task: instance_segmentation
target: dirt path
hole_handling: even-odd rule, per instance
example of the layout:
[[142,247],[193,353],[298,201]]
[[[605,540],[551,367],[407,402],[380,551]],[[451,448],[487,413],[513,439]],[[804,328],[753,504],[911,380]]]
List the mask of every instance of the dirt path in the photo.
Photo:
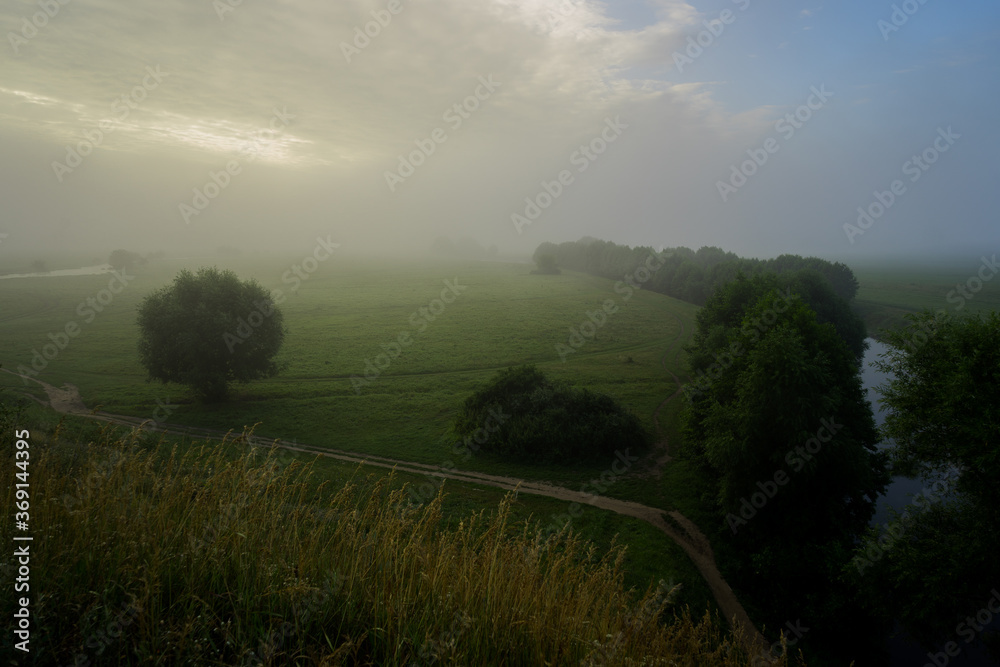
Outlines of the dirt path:
[[[323,449],[286,441],[260,439],[267,444],[289,450],[323,456],[337,460],[511,490],[589,505],[646,521],[660,530],[673,540],[685,551],[709,586],[721,612],[731,624],[744,630],[748,649],[755,654],[766,652],[770,644],[757,629],[718,570],[709,541],[694,524],[679,512],[671,511],[668,515],[680,528],[666,521],[663,510],[628,501],[590,494],[547,483],[467,471],[443,470],[437,466],[370,455],[363,456],[335,449]],[[77,415],[156,432],[219,439],[227,435],[222,431],[157,423],[128,416],[88,410],[82,400],[76,387],[68,384],[58,388],[33,378],[18,376],[36,383],[44,389],[49,398],[49,406],[60,413]],[[679,389],[659,406],[656,412],[680,393]],[[677,341],[682,340],[683,325]],[[679,387],[679,379],[671,373]],[[6,369],[0,370],[17,375]]]

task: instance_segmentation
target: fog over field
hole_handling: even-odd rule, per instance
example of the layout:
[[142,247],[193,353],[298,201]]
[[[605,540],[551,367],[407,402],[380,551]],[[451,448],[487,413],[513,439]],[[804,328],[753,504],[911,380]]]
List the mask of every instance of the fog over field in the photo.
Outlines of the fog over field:
[[[214,2],[76,0],[10,1],[1,5],[0,168],[2,263],[18,254],[117,247],[185,253],[225,244],[247,250],[300,249],[318,234],[330,234],[352,252],[422,252],[435,236],[472,237],[507,254],[529,252],[541,241],[595,236],[626,244],[720,246],[744,255],[765,257],[787,252],[849,258],[885,254],[976,252],[1000,239],[992,205],[998,137],[995,117],[1000,46],[1000,7],[995,2],[733,1],[619,0],[350,1]],[[878,192],[890,209],[853,236],[844,224],[858,225],[858,206],[879,213]]]
[[1000,663],[1000,272],[996,185],[1000,147],[1000,1],[985,0],[3,0],[0,14],[0,504],[7,512],[0,522],[0,653],[10,665],[633,665],[975,667]]

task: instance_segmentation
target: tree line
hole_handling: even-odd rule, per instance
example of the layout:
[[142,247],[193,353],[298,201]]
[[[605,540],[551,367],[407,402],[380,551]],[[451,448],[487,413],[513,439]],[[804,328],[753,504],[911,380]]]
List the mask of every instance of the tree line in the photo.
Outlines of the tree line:
[[[664,263],[641,287],[703,306],[696,316],[696,330],[686,348],[691,381],[686,388],[683,418],[684,443],[677,456],[694,464],[705,490],[703,497],[720,562],[732,584],[747,596],[768,627],[780,627],[789,614],[811,627],[804,648],[814,656],[885,662],[883,639],[899,625],[920,641],[932,664],[943,665],[974,641],[982,639],[994,659],[1000,658],[1000,636],[990,625],[999,612],[1000,518],[996,479],[1000,476],[1000,394],[995,390],[1000,374],[1000,314],[941,319],[929,311],[910,316],[907,327],[879,332],[889,349],[877,364],[889,379],[877,389],[888,412],[884,426],[877,428],[860,375],[867,331],[851,305],[859,285],[848,266],[816,258],[785,255],[769,260],[747,259],[714,247],[663,249],[656,254]],[[618,280],[642,265],[655,250],[584,238],[576,242],[540,245],[534,257],[539,266],[556,266]],[[885,493],[893,474],[922,479],[926,489],[884,526],[870,526],[878,498]]]
[[745,258],[716,247],[703,247],[696,251],[683,247],[664,248],[659,252],[648,246],[631,247],[584,236],[579,241],[559,243],[544,242],[534,251],[533,260],[540,266],[559,267],[617,280],[641,267],[650,255],[656,253],[662,264],[641,287],[703,307],[717,290],[743,276],[749,278],[770,274],[778,277],[781,289],[789,289],[804,301],[816,313],[820,323],[831,323],[860,362],[865,350],[866,328],[851,306],[860,286],[851,269],[842,263],[812,257],[784,254],[772,259]]
[[[712,508],[719,559],[734,587],[748,594],[768,626],[778,627],[791,612],[813,628],[806,640],[811,649],[845,662],[851,658],[885,664],[883,641],[897,624],[919,640],[933,664],[944,665],[978,638],[1000,658],[1000,635],[988,628],[999,607],[1000,538],[996,480],[1000,474],[1000,395],[995,390],[1000,373],[1000,314],[939,320],[929,311],[910,316],[908,328],[880,331],[889,348],[877,364],[888,378],[878,389],[887,412],[884,425],[877,429],[850,346],[788,282],[788,276],[770,275],[740,277],[718,289],[696,316],[697,329],[686,349],[695,391],[686,392],[683,428],[686,438],[680,457],[694,463],[704,483],[706,507]],[[886,492],[892,474],[922,479],[926,488],[884,526],[870,526],[878,498]],[[934,335],[917,338],[926,329]]]
[[[825,278],[836,295],[848,302],[855,298],[859,285],[851,269],[842,263],[790,254],[784,254],[772,259],[745,258],[713,246],[705,246],[696,251],[685,247],[664,248],[660,253],[666,257],[664,264],[643,287],[650,290],[702,306],[717,288],[733,280],[741,273],[749,277],[766,273],[782,274],[807,270],[814,271]],[[631,247],[584,236],[579,241],[559,243],[543,242],[535,251],[533,258],[537,263],[545,254],[554,257],[559,267],[608,278],[619,278],[642,264],[655,249],[648,246]]]

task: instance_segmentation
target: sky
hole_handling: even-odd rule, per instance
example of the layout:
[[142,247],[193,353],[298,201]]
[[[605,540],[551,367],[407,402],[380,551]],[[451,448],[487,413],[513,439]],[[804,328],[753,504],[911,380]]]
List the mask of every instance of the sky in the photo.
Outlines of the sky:
[[318,235],[361,253],[424,252],[436,236],[470,237],[507,255],[531,252],[540,242],[574,240],[587,235],[632,245],[714,247],[765,258],[788,252],[841,259],[992,253],[1000,249],[995,199],[1000,132],[996,123],[1000,76],[1000,4],[992,0],[837,0],[594,1],[590,0],[133,0],[3,0],[0,11],[0,264],[62,251],[198,252],[226,245],[249,251],[311,249]]

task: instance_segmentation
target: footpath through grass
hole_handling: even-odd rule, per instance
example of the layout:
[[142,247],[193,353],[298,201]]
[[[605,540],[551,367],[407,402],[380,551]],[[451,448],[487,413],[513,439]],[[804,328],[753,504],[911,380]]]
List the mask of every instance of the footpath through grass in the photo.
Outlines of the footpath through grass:
[[[153,263],[134,271],[128,286],[88,322],[87,299],[108,285],[108,276],[0,280],[0,359],[7,369],[31,363],[33,349],[39,350],[70,321],[78,322],[81,332],[44,367],[38,378],[57,386],[69,382],[79,387],[85,405],[113,413],[236,432],[259,423],[255,434],[361,453],[560,484],[578,490],[601,478],[614,462],[585,467],[517,465],[457,456],[447,433],[461,402],[500,368],[534,362],[550,376],[616,396],[653,430],[652,412],[676,388],[660,361],[679,375],[683,372],[676,352],[682,325],[689,336],[696,307],[661,295],[638,291],[627,300],[611,281],[573,273],[556,276],[532,276],[528,265],[478,262],[432,266],[409,264],[378,265],[333,257],[293,291],[280,279],[294,260],[218,262],[220,268],[232,268],[243,278],[254,277],[266,287],[282,289],[288,337],[280,359],[288,366],[278,378],[238,388],[231,403],[201,406],[189,399],[185,388],[147,383],[137,361],[135,311],[144,295],[170,282],[182,265],[196,268],[203,263]],[[662,579],[684,583],[679,600],[697,610],[712,608],[711,594],[689,559],[670,539],[644,522],[585,506],[582,516],[572,518],[571,527],[607,551],[614,536],[629,548],[623,560],[627,586],[642,590]],[[638,468],[603,485],[600,493],[665,509],[693,510],[698,491],[678,460],[661,479],[639,476]],[[497,489],[447,482],[444,521],[498,503],[503,494]],[[566,521],[568,503],[522,494],[509,510],[519,521],[530,518],[542,526]],[[564,364],[555,350],[608,299],[619,308]],[[366,359],[373,360],[405,331],[414,341],[371,382],[355,391],[350,376],[364,376]],[[346,480],[353,467],[325,459],[314,463],[322,479]],[[431,322],[423,313],[456,279],[461,291]],[[44,398],[37,386],[0,373],[0,384]],[[676,444],[677,403],[667,406],[660,418]],[[428,484],[426,477],[398,474],[399,483]],[[52,421],[52,415],[36,413],[35,420]]]
[[[108,664],[514,664],[669,664],[673,660],[723,665],[749,665],[750,659],[719,618],[681,610],[670,585],[653,586],[636,598],[625,590],[622,550],[602,550],[566,533],[546,539],[513,516],[511,497],[446,522],[440,497],[421,507],[413,507],[391,477],[353,472],[346,486],[295,460],[287,464],[242,442],[178,445],[137,433],[120,438],[114,428],[75,423],[51,436],[37,429],[29,439],[31,456],[33,630],[30,664],[63,664],[83,659]],[[6,436],[0,446],[0,460],[13,462],[16,443]],[[5,596],[1,613],[13,615],[13,599]],[[72,431],[91,431],[90,441],[69,437]],[[9,553],[0,562],[5,572],[14,566]],[[7,484],[6,503],[14,503],[13,485]],[[11,539],[9,523],[1,536]]]

